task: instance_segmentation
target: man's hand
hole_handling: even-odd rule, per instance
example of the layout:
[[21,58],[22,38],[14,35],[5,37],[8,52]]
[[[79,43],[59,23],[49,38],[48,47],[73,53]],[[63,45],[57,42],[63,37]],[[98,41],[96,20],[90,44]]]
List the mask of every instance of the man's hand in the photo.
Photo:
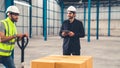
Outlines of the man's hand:
[[22,38],[23,34],[17,34],[16,37],[18,38]]
[[67,34],[71,37],[75,35],[75,33],[71,31]]
[[62,32],[62,36],[64,36],[64,37],[68,35],[66,32]]
[[21,40],[23,36],[24,37],[27,37],[28,39],[28,34],[17,34],[16,37],[17,35],[17,39],[18,37],[20,41]]

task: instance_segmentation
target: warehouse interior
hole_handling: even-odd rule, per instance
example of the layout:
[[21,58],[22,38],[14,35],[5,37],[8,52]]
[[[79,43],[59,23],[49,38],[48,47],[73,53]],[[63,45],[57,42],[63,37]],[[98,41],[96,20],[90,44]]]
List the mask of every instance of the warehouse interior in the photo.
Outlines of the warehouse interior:
[[[99,39],[99,36],[120,36],[119,33],[120,32],[119,29],[120,29],[119,27],[120,25],[119,24],[120,16],[119,18],[120,13],[119,9],[120,3],[119,5],[120,1],[118,0],[90,0],[90,3],[89,0],[48,0],[44,2],[42,0],[38,1],[40,0],[31,1],[33,0],[11,0],[9,1],[5,0],[1,0],[0,17],[1,20],[5,18],[5,11],[8,6],[13,4],[17,6],[21,9],[23,9],[19,11],[21,12],[20,15],[19,21],[17,24],[18,30],[23,33],[28,32],[31,38],[36,36],[41,37],[41,36],[44,37],[45,40],[47,40],[47,36],[53,36],[58,35],[60,26],[63,21],[63,20],[67,19],[66,14],[66,8],[71,5],[75,6],[77,9],[77,17],[75,17],[83,22],[86,33],[87,37],[88,35],[88,40],[90,40],[90,36],[96,36],[96,39]],[[44,28],[45,27],[47,28]]]
[[[82,46],[83,48],[83,55],[88,55],[93,56],[93,60],[95,57],[95,60],[93,62],[93,68],[119,68],[120,64],[119,66],[120,58],[119,59],[120,54],[118,53],[120,50],[119,51],[120,39],[120,0],[1,0],[0,3],[0,20],[2,20],[6,18],[6,14],[5,12],[8,6],[9,7],[11,5],[16,5],[20,10],[20,14],[18,22],[16,24],[18,32],[19,33],[28,33],[29,35],[29,43],[26,49],[25,58],[25,68],[30,68],[30,61],[39,57],[42,57],[53,54],[58,54],[60,55],[62,51],[61,49],[62,41],[60,37],[59,36],[60,27],[64,20],[68,19],[67,18],[66,13],[67,15],[67,11],[66,9],[71,5],[76,7],[77,9],[76,16],[77,14],[76,19],[77,19],[81,20],[84,26],[85,32],[85,38],[81,39],[82,43],[82,45],[86,45],[87,46]],[[20,68],[20,62],[16,62],[19,61],[20,61],[20,50],[16,45],[16,51],[14,55],[15,57],[15,63],[17,67],[18,68]],[[43,48],[50,50],[49,52],[45,51]],[[4,68],[5,67],[0,64],[0,68]],[[39,47],[40,45],[40,49],[44,51],[39,51],[40,50],[36,47]],[[37,52],[36,53],[29,53],[29,51]],[[102,53],[105,55],[110,54],[107,56],[102,56]],[[111,63],[114,61],[115,61],[113,64]],[[84,50],[84,49],[88,49],[89,50]],[[100,51],[104,50],[101,53]],[[29,56],[33,56],[34,57],[29,57]],[[38,53],[40,53],[41,54],[36,54]],[[34,54],[35,56],[31,55]],[[52,48],[54,49],[49,49]],[[37,50],[38,50],[38,51],[34,51]],[[100,60],[100,64],[99,62]]]

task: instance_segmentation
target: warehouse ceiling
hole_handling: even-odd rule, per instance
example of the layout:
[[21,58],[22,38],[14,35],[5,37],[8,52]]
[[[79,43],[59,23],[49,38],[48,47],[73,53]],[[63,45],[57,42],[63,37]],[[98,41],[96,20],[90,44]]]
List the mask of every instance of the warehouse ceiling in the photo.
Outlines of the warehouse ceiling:
[[[77,7],[83,7],[85,4],[87,7],[88,3],[88,0],[55,0],[59,3],[63,3],[65,7],[69,7],[67,6],[73,5]],[[109,0],[99,0],[100,4],[100,6],[105,7],[109,5],[109,4]],[[120,6],[120,0],[110,0],[110,3],[111,1],[110,5],[113,6]],[[94,7],[95,7],[98,0],[91,0],[91,6]]]
[[30,3],[29,2],[33,0],[14,0],[17,1],[26,2]]

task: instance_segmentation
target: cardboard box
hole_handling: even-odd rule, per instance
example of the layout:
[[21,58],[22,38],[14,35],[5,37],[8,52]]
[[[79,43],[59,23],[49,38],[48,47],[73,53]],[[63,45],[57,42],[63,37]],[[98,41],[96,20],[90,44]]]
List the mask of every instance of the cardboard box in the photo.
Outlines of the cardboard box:
[[55,68],[54,65],[55,67],[55,62],[54,61],[46,60],[39,59],[35,60],[32,60],[31,64],[31,68]]
[[70,61],[74,61],[78,62],[81,61],[85,61],[86,65],[86,68],[93,68],[93,58],[90,56],[65,56],[61,55],[63,56],[59,55],[52,55],[47,57],[41,58],[43,59],[47,59],[51,60],[49,59],[54,60],[61,60]]
[[52,55],[50,56],[49,56],[35,60],[34,59],[31,63],[31,68],[92,68],[93,66],[92,65],[93,61],[92,63],[92,57],[90,56],[64,56],[56,55]]
[[65,61],[65,60],[61,62],[57,61],[55,64],[55,68],[86,68],[86,66],[85,61],[76,61],[70,60],[72,61],[68,60],[70,61]]

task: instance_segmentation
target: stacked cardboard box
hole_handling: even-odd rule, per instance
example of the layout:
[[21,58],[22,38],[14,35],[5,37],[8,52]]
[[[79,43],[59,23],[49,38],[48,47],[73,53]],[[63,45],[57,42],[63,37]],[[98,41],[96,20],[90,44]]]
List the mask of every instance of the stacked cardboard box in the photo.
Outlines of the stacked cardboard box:
[[53,55],[49,56],[42,58],[34,60],[31,61],[31,68],[92,68],[92,64],[93,66],[92,62],[93,63],[92,61],[92,57],[90,56],[64,56],[56,55]]

